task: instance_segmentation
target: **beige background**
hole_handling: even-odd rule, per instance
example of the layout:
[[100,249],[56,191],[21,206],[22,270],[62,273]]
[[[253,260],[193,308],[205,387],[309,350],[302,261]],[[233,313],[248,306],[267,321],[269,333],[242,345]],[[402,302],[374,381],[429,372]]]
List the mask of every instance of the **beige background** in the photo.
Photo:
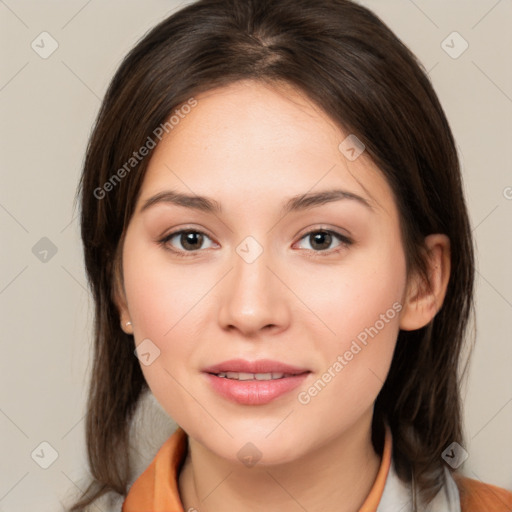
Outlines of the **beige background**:
[[[42,512],[59,509],[59,503],[74,487],[83,485],[85,463],[83,422],[92,314],[85,280],[77,220],[72,205],[86,143],[106,87],[123,56],[147,30],[179,6],[179,2],[158,0],[140,1],[70,0],[64,1],[0,0],[0,36],[1,40],[0,101],[2,172],[0,195],[1,250],[0,297],[2,340],[0,406],[1,456],[0,477],[0,511],[37,510]],[[429,73],[454,132],[462,161],[466,193],[477,246],[477,341],[465,394],[466,450],[470,455],[463,468],[467,476],[512,489],[512,343],[509,324],[512,317],[511,231],[512,207],[512,64],[512,3],[508,0],[453,1],[371,0],[360,2],[372,8],[418,56]],[[44,60],[30,45],[45,30],[59,43],[56,51]],[[453,58],[442,48],[442,41],[455,30],[470,46],[457,58]],[[51,240],[57,252],[41,262],[42,253],[32,249],[44,236]],[[52,449],[39,444],[47,441],[59,456],[47,470],[40,467],[30,454],[41,464],[51,462]],[[452,54],[463,49],[461,38],[451,36]]]

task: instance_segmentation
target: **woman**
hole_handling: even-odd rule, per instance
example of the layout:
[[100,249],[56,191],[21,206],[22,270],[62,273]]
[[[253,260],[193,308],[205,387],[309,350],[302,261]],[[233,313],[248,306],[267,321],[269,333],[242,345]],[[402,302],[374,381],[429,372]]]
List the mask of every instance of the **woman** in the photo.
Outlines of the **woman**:
[[[110,490],[121,496],[122,511],[244,510],[373,511],[379,510],[510,511],[512,493],[456,474],[464,458],[458,369],[472,302],[474,269],[472,240],[454,141],[447,120],[428,79],[412,54],[372,12],[347,0],[201,0],[182,9],[151,30],[126,57],[110,85],[88,148],[80,187],[82,230],[86,266],[96,305],[95,356],[87,419],[87,443],[93,482],[74,510],[82,510]],[[128,454],[129,430],[137,404],[147,388],[179,426],[134,484]]]

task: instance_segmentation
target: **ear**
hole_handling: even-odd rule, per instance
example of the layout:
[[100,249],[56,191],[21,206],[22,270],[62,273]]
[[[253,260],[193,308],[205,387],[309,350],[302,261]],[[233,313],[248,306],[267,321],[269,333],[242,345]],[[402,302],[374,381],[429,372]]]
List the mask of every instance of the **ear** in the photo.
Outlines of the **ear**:
[[451,271],[450,240],[445,234],[433,234],[425,237],[425,247],[427,251],[428,282],[416,272],[408,282],[400,319],[400,330],[414,330],[422,328],[430,322],[441,308],[445,297]]
[[121,272],[118,265],[115,265],[114,272],[112,298],[118,310],[120,319],[120,324],[123,331],[127,334],[133,334],[133,329],[127,303]]

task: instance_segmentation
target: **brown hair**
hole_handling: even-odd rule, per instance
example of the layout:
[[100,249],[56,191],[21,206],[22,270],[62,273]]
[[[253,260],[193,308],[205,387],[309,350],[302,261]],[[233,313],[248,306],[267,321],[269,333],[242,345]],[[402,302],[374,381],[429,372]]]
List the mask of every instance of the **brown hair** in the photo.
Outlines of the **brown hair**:
[[451,273],[444,304],[433,320],[424,328],[413,331],[400,331],[389,374],[375,403],[371,438],[378,453],[382,450],[384,421],[389,424],[393,434],[393,455],[398,476],[405,482],[413,482],[427,503],[442,486],[443,464],[441,453],[453,441],[463,444],[459,379],[459,363],[468,321],[473,308],[474,254],[455,143],[445,115],[422,66],[415,57],[374,13],[348,0],[198,0],[168,17],[146,34],[123,60],[107,91],[88,146],[79,189],[81,208],[81,228],[87,274],[95,302],[94,360],[89,394],[86,429],[88,458],[93,481],[73,510],[79,510],[109,490],[126,495],[130,472],[128,450],[130,422],[138,400],[147,386],[134,352],[133,338],[121,330],[119,315],[113,299],[116,276],[122,275],[120,257],[124,234],[131,217],[150,157],[143,160],[99,200],[97,192],[170,115],[193,95],[243,79],[252,79],[275,85],[289,83],[323,109],[344,130],[357,136],[392,188],[399,212],[408,272],[416,269],[426,278],[424,237],[433,233],[445,233],[451,241]]

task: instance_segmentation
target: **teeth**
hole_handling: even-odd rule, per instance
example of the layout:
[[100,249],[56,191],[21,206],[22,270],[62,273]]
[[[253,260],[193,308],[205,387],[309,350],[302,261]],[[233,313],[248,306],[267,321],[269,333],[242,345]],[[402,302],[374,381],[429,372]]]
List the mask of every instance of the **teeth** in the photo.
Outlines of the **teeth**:
[[258,373],[232,372],[221,372],[216,375],[219,377],[227,378],[235,380],[271,380],[280,379],[286,376],[290,375],[278,372],[266,373]]
[[254,379],[254,375],[249,373],[245,373],[239,372],[241,373],[231,372],[227,372],[227,378],[233,379],[244,380],[250,380]]

